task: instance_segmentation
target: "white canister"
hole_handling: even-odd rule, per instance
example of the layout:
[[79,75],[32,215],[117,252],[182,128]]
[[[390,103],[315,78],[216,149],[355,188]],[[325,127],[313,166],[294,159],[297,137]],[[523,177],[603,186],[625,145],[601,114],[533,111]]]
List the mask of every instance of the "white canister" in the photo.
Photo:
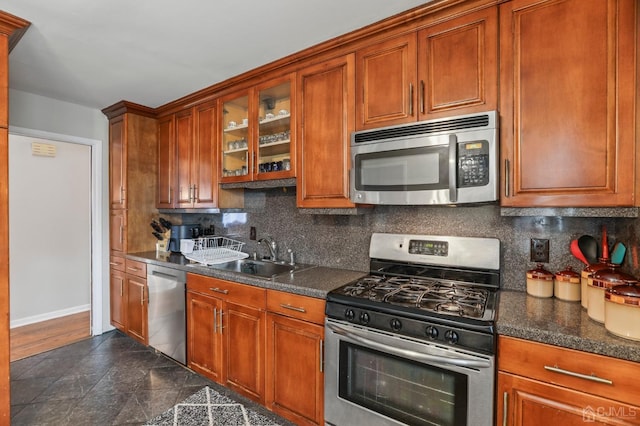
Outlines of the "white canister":
[[640,302],[640,288],[632,284],[613,287],[605,291],[605,328],[614,335],[628,339],[640,341]]
[[565,270],[557,272],[554,277],[554,294],[557,299],[568,301],[581,301],[581,283],[579,274],[572,270],[571,266],[567,266]]
[[552,297],[554,288],[553,283],[553,274],[545,269],[542,264],[537,264],[537,268],[527,271],[527,293],[532,296],[544,298],[548,298]]
[[588,309],[588,284],[592,279],[593,274],[599,270],[604,269],[608,267],[607,259],[600,258],[598,263],[589,265],[584,268],[581,273],[581,305],[584,309]]
[[588,284],[588,296],[589,298],[587,311],[590,318],[599,323],[604,323],[605,319],[605,291],[614,287],[627,284],[636,284],[637,280],[633,276],[619,271],[619,265],[609,264],[609,267],[596,272],[592,277]]

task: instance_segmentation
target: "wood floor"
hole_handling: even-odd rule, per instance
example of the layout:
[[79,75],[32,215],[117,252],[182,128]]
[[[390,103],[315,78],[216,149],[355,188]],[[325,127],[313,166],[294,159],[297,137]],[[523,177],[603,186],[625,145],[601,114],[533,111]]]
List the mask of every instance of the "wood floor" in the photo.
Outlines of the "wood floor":
[[90,337],[90,311],[86,311],[80,313],[41,322],[11,329],[10,332],[10,361],[13,361],[37,354],[67,345]]

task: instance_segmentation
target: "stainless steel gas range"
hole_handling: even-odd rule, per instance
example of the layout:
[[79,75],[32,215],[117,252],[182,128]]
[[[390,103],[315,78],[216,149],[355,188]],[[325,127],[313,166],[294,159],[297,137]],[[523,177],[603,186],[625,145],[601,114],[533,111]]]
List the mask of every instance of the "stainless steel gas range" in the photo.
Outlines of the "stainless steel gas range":
[[325,423],[338,426],[358,424],[377,425],[401,424],[418,425],[492,425],[494,416],[495,356],[496,339],[494,327],[500,287],[500,241],[493,238],[474,238],[376,233],[372,235],[370,246],[370,275],[330,292],[327,296],[325,334]]

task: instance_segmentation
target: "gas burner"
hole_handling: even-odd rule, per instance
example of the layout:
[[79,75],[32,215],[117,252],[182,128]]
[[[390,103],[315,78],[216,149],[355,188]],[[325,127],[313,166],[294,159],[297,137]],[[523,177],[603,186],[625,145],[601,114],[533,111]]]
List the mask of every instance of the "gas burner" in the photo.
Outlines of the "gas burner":
[[435,311],[443,311],[451,313],[457,313],[461,316],[465,316],[465,312],[461,305],[452,301],[441,303],[440,303],[435,306]]
[[389,284],[402,286],[410,283],[412,279],[408,277],[401,277],[391,276],[393,277],[385,278],[385,282],[389,283]]
[[478,289],[470,287],[442,285],[439,285],[430,293],[436,296],[453,300],[475,301],[475,302],[484,304],[487,294],[486,290]]
[[400,286],[399,290],[403,292],[415,293],[419,293],[424,292],[429,290],[429,286],[427,286],[420,284],[409,282],[411,283],[400,285]]

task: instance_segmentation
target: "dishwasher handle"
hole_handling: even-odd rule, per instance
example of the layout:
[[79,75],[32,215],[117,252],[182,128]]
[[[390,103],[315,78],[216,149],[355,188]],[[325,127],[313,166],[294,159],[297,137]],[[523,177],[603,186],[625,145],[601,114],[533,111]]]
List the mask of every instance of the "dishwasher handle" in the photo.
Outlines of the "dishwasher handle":
[[179,276],[165,273],[164,272],[156,271],[151,271],[150,275],[168,279],[180,282],[181,280]]

